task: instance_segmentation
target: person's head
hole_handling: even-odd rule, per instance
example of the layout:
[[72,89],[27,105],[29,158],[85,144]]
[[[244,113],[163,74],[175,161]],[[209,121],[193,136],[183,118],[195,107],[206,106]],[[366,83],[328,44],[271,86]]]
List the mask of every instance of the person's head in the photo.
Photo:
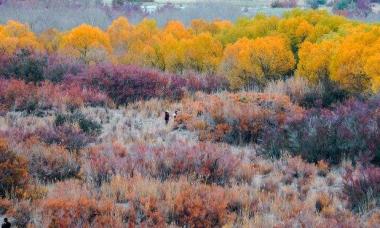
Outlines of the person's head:
[[4,218],[4,222],[7,223],[8,221],[8,219],[6,218]]

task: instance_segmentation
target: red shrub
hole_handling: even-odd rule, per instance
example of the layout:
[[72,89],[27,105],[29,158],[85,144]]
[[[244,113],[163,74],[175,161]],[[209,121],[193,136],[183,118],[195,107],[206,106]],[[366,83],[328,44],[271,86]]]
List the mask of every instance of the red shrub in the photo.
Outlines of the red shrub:
[[201,75],[193,73],[188,74],[183,77],[186,79],[186,89],[190,92],[202,91],[208,93],[215,92],[218,90],[224,90],[228,88],[228,83],[227,79],[221,76],[215,75]]
[[336,165],[346,158],[355,159],[359,158],[363,161],[370,162],[380,166],[380,111],[379,113],[380,100],[378,96],[367,100],[351,99],[330,109],[314,109],[308,110],[302,118],[288,118],[285,124],[279,128],[274,128],[266,132],[267,133],[262,144],[268,151],[272,150],[277,151],[287,151],[294,155],[299,155],[306,160],[310,162],[317,162],[320,160],[325,160]]
[[94,191],[92,191],[92,186],[86,184],[78,180],[68,180],[63,182],[59,182],[53,185],[50,185],[48,195],[43,199],[34,202],[34,206],[37,210],[33,210],[33,220],[29,222],[32,227],[122,227],[122,208],[117,207],[111,200],[101,197]]
[[8,199],[2,198],[0,198],[0,212],[1,214],[5,214],[12,206],[12,202]]
[[151,196],[141,198],[137,199],[130,200],[131,207],[127,214],[129,226],[139,225],[145,227],[143,226],[152,227],[165,227],[166,223],[162,210],[158,207],[162,206],[162,201],[159,202],[159,200],[152,196]]

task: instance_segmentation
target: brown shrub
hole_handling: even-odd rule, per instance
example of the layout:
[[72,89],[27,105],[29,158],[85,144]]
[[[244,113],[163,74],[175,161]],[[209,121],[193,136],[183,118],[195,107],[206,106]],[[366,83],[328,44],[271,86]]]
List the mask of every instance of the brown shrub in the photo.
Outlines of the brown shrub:
[[9,149],[7,143],[5,139],[0,138],[0,196],[3,197],[9,194],[13,196],[21,197],[24,191],[28,184],[29,177],[28,170],[28,164],[25,158],[18,155]]

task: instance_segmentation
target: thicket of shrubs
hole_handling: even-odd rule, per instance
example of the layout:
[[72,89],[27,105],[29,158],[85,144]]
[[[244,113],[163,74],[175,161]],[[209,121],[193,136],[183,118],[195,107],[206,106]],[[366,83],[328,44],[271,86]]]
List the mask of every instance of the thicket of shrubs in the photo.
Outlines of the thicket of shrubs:
[[275,128],[268,132],[265,138],[268,139],[264,143],[265,147],[272,153],[279,155],[284,151],[289,151],[293,154],[300,155],[305,159],[311,162],[316,162],[320,160],[326,160],[335,164],[347,158],[354,159],[363,159],[373,163],[379,165],[379,158],[380,146],[379,135],[380,131],[379,104],[379,98],[377,97],[367,101],[363,101],[352,99],[331,109],[316,109],[308,110],[301,119],[295,119],[290,116],[287,120],[287,123],[280,128]]
[[182,102],[184,108],[176,120],[177,127],[198,132],[200,140],[220,141],[235,144],[256,143],[262,145],[263,153],[273,157],[278,157],[285,152],[289,152],[294,155],[299,155],[311,162],[316,162],[324,160],[337,164],[344,159],[365,159],[375,164],[379,165],[380,139],[379,97],[375,97],[368,100],[351,99],[343,103],[330,108],[318,108],[306,110],[292,103],[287,96],[255,93],[248,93],[211,95],[199,94],[192,99],[186,99]]

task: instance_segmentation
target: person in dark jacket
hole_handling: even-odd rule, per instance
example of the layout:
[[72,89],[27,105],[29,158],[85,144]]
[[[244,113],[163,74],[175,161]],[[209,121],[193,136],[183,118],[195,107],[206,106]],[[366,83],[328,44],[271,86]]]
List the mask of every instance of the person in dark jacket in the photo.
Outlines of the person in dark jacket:
[[9,223],[7,218],[4,218],[4,222],[1,227],[4,228],[11,228],[11,223]]
[[169,111],[165,111],[165,116],[164,120],[165,118],[165,123],[168,124],[170,119],[170,116]]

